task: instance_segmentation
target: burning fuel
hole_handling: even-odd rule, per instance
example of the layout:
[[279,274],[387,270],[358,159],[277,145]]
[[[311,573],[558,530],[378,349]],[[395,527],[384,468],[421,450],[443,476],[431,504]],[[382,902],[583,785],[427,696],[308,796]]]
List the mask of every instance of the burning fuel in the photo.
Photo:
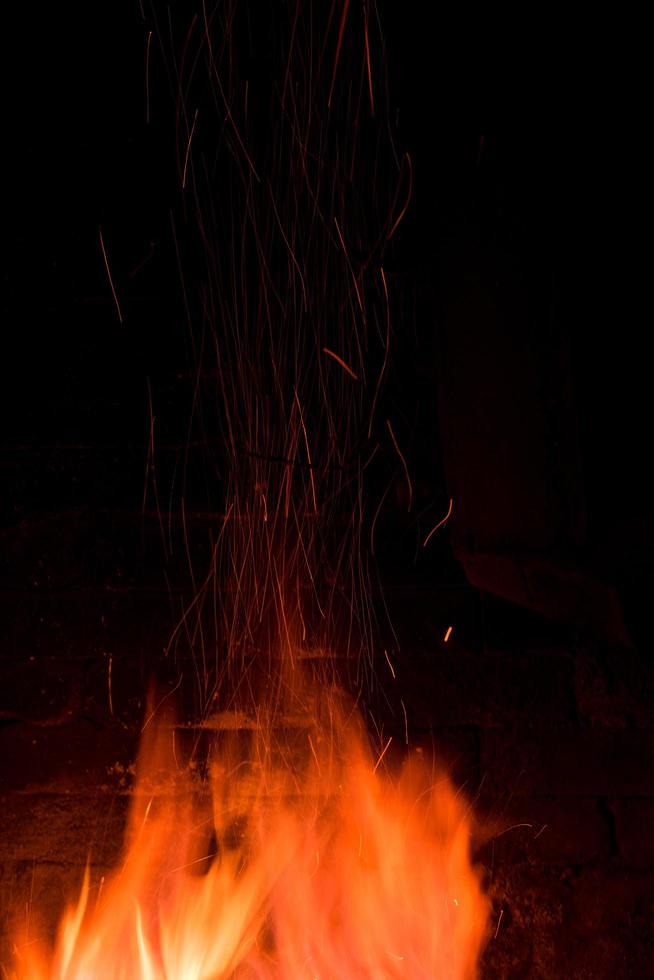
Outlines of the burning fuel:
[[32,936],[18,938],[10,980],[221,980],[227,978],[274,980],[361,978],[472,980],[487,924],[487,903],[469,855],[470,824],[466,804],[447,779],[414,755],[392,774],[385,761],[374,757],[356,713],[340,696],[323,694],[315,715],[284,735],[262,715],[246,730],[213,743],[205,777],[200,781],[188,765],[180,769],[174,724],[146,728],[122,862],[109,879],[92,888],[87,873],[77,902],[65,913],[54,949]]

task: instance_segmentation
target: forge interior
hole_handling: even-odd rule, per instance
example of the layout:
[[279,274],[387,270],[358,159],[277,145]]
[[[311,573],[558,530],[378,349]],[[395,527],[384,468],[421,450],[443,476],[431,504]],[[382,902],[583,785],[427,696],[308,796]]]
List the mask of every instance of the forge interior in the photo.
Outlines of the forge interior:
[[[642,162],[632,94],[638,86],[638,58],[618,67],[619,29],[595,24],[596,38],[574,25],[472,23],[468,17],[383,2],[394,134],[413,166],[413,198],[385,269],[397,296],[398,335],[388,401],[412,479],[412,511],[401,467],[379,511],[376,559],[397,642],[392,679],[382,657],[375,671],[406,707],[409,738],[432,745],[474,806],[480,828],[475,846],[493,902],[491,935],[480,966],[483,978],[615,978],[653,976],[651,933],[654,905],[654,678],[650,605],[654,584],[654,513],[651,457],[651,363],[646,353],[647,314],[637,299],[644,268],[636,225],[643,203]],[[211,450],[189,439],[188,418],[194,380],[172,246],[171,223],[179,181],[171,147],[165,72],[152,46],[152,90],[143,90],[149,26],[138,5],[97,0],[38,11],[16,5],[6,33],[4,235],[0,482],[0,917],[37,904],[54,921],[78,885],[89,850],[98,873],[117,860],[148,680],[175,688],[185,660],[164,653],[192,588],[188,554],[201,569],[211,542]],[[383,731],[404,740],[405,719],[379,696],[373,706]],[[100,246],[99,228],[108,252],[121,323]],[[424,548],[425,537],[450,507],[452,516]],[[178,525],[183,495],[187,549]],[[178,513],[177,523],[162,524],[160,513]]]

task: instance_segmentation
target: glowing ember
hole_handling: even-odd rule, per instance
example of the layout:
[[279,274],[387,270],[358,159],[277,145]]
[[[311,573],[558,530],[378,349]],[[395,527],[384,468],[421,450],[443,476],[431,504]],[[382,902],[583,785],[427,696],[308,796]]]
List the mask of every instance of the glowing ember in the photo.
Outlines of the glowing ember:
[[107,978],[138,980],[194,980],[224,978],[446,978],[452,980],[475,977],[478,953],[486,931],[487,903],[469,859],[469,827],[464,804],[445,778],[426,768],[417,756],[407,761],[394,779],[372,755],[358,721],[331,697],[320,712],[327,721],[315,720],[280,740],[261,722],[248,733],[230,734],[230,745],[215,746],[207,779],[199,780],[188,767],[181,772],[175,760],[175,726],[162,725],[148,737],[142,750],[123,863],[101,889],[92,893],[87,874],[77,904],[65,914],[54,950],[24,939],[18,943],[12,978],[35,980]]

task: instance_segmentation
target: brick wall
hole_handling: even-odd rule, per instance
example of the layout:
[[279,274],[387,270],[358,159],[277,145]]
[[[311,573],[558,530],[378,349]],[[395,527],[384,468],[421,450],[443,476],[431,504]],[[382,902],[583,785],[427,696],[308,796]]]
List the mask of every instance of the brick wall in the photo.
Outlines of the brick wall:
[[[647,976],[652,969],[650,933],[654,900],[654,856],[650,826],[654,811],[654,669],[639,651],[608,647],[580,630],[554,625],[459,583],[446,587],[395,586],[387,596],[401,646],[393,655],[394,679],[383,658],[376,668],[390,708],[372,707],[400,746],[406,738],[402,701],[407,709],[409,739],[443,760],[471,803],[476,825],[474,846],[493,899],[492,935],[483,960],[483,976],[517,978]],[[42,914],[51,929],[65,899],[75,893],[89,854],[96,888],[119,854],[148,674],[162,666],[161,654],[174,619],[169,595],[142,561],[138,577],[133,570],[133,517],[114,521],[109,539],[117,551],[106,578],[89,583],[81,566],[93,551],[80,550],[75,541],[99,540],[98,525],[106,516],[86,512],[75,519],[59,515],[54,548],[41,515],[13,530],[22,561],[4,578],[0,601],[4,642],[0,657],[0,906],[6,931],[9,917]],[[47,585],[33,577],[36,562]],[[172,685],[180,665],[167,671]],[[120,586],[111,578],[121,568]]]

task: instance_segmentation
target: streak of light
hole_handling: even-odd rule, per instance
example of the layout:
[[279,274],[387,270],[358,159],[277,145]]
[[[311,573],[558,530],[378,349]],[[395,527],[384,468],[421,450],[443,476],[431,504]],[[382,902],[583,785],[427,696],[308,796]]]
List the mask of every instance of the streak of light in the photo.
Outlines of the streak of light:
[[309,474],[314,510],[314,514],[318,513],[317,499],[311,454],[306,426],[304,420],[302,409],[296,389],[294,394],[300,417],[300,422],[303,433],[309,469]]
[[365,32],[364,36],[365,40],[365,53],[367,74],[370,103],[371,114],[374,118],[375,113],[371,66],[368,27],[368,20],[367,11],[366,9],[365,22]]
[[183,673],[180,674],[177,684],[166,694],[161,698],[144,723],[141,729],[141,734],[143,733],[155,716],[161,705],[179,689],[182,683],[183,677]]
[[389,299],[387,283],[383,267],[380,267],[380,274],[384,291],[385,298],[386,318],[386,339],[384,357],[373,399],[368,428],[368,438],[371,438],[373,420],[378,396],[386,370],[388,361],[390,346],[390,327],[391,329]]
[[100,900],[104,886],[105,882],[105,877],[106,876],[102,875],[99,883],[98,890],[96,898],[96,910],[100,904]]
[[328,99],[327,102],[328,107],[331,107],[332,97],[341,50],[345,27],[349,6],[349,0],[344,0],[343,9],[339,26],[339,30],[333,70]]
[[247,162],[251,172],[257,182],[260,183],[260,179],[253,162],[247,151],[239,130],[233,117],[217,67],[214,56],[208,17],[206,7],[206,0],[203,0],[202,6],[205,32],[205,36],[209,58],[209,64],[226,112],[226,117],[230,124],[234,134]]
[[321,773],[321,769],[316,751],[310,734],[307,735],[308,739],[309,745],[317,767],[319,775]]
[[453,506],[453,500],[454,499],[450,498],[448,510],[446,514],[431,530],[423,542],[423,547],[425,547],[428,543],[432,537],[440,527],[444,525],[450,517],[452,512]]
[[108,664],[108,698],[110,713],[113,717],[114,712],[113,708],[112,691],[112,665],[113,659],[111,655],[109,655]]
[[358,376],[353,370],[342,358],[329,348],[323,346],[322,351],[337,362],[355,381],[360,380]]
[[386,753],[392,741],[393,736],[390,736],[383,749],[373,769],[373,774],[376,772]]
[[273,193],[272,186],[269,184],[270,197],[275,217],[281,234],[283,238],[294,266],[299,276],[301,284],[305,311],[308,311],[308,304],[305,280],[301,268],[294,251],[289,241],[283,226],[275,201]]
[[518,829],[524,828],[533,829],[533,824],[526,822],[521,822],[510,826],[499,832],[495,835],[493,839],[497,839],[502,836],[508,833]]
[[377,508],[375,512],[371,526],[370,539],[370,545],[371,555],[375,558],[375,546],[374,542],[375,538],[375,533],[377,521],[382,508],[391,487],[389,483],[380,500]]
[[196,125],[198,114],[198,109],[196,109],[194,115],[193,121],[187,143],[183,167],[182,180],[182,189],[185,189],[186,185],[187,171],[189,159],[191,145]]
[[170,869],[169,874],[174,874],[214,858],[221,852],[216,851],[209,854],[204,855],[194,860]]
[[448,626],[443,639],[443,642],[447,643],[451,636],[453,629],[452,625]]
[[152,35],[152,29],[148,33],[146,46],[145,69],[145,106],[146,110],[145,114],[146,120],[146,124],[150,124],[150,91],[149,74],[150,54]]
[[123,316],[117,293],[115,288],[113,279],[111,273],[108,257],[104,241],[101,226],[99,229],[99,239],[102,253],[109,283],[116,308],[118,316],[119,322],[123,324]]
[[407,161],[409,178],[407,193],[405,201],[398,216],[394,222],[387,236],[388,241],[394,234],[404,217],[410,202],[412,194],[412,184],[413,180],[412,171],[412,164],[411,159],[408,153],[405,153],[404,157]]
[[411,511],[413,499],[413,489],[406,460],[400,449],[391,425],[390,420],[386,419],[386,424],[394,446],[397,453],[402,463],[409,492],[409,500],[407,510],[409,512]]
[[409,742],[408,725],[408,718],[406,708],[403,700],[401,698],[400,703],[403,711],[405,727],[405,743],[408,747]]
[[365,312],[362,298],[359,286],[347,249],[338,221],[335,216],[334,222],[344,255],[351,273],[360,311],[365,321]]
[[385,648],[384,653],[385,657],[394,680],[396,679],[396,675],[387,651]]

